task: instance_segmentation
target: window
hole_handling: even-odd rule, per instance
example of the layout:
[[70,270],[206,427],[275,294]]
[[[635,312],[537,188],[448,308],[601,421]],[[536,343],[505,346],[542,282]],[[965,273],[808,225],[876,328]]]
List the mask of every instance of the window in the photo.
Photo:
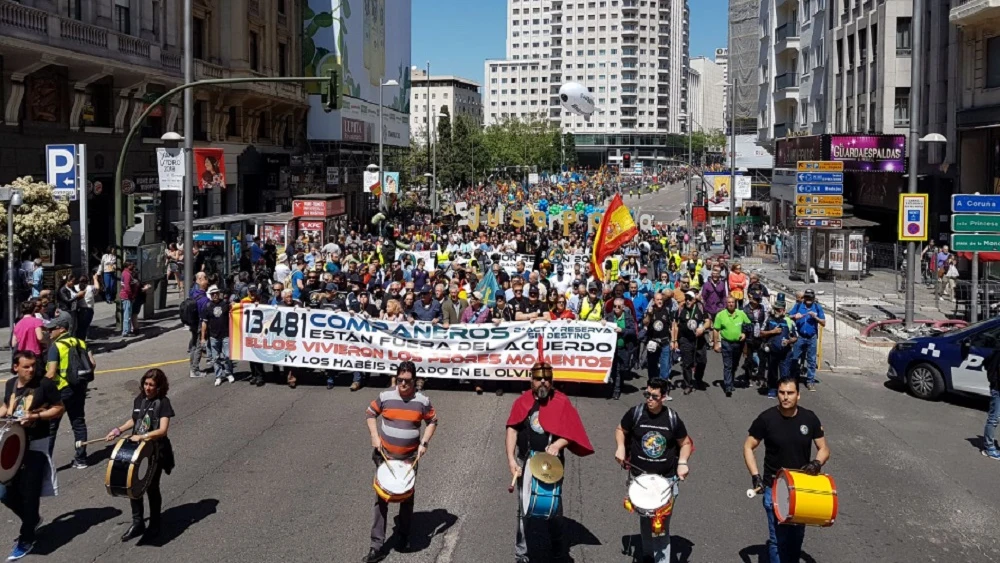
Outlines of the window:
[[131,22],[129,0],[115,0],[114,17],[114,21],[115,29],[120,33],[127,35],[131,33]]
[[912,32],[911,34],[912,20],[908,17],[897,18],[896,39],[896,46],[897,50],[904,49],[908,50],[912,48]]
[[1000,37],[994,37],[987,40],[986,59],[986,88],[993,88],[1000,87]]
[[258,33],[254,31],[249,31],[249,64],[251,69],[258,72],[260,71],[259,48],[259,38]]
[[67,4],[68,12],[68,17],[78,20],[82,20],[82,0],[68,0],[68,6]]
[[894,118],[895,126],[900,127],[909,126],[910,120],[910,88],[895,88],[894,113]]
[[240,135],[239,112],[235,106],[228,107],[228,120],[226,128],[226,135],[230,137],[236,137]]
[[278,48],[278,75],[282,77],[287,76],[288,64],[287,49],[287,45],[284,43],[279,43]]
[[[280,15],[285,15],[286,11],[285,0],[276,0],[277,8],[277,13]],[[265,121],[262,117],[261,122]]]

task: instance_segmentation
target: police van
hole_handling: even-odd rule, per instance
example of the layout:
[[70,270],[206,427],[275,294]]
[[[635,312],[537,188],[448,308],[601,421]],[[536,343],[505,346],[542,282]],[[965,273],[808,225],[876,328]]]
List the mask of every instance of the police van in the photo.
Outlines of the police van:
[[918,337],[896,344],[888,356],[888,379],[904,384],[910,393],[917,397],[928,400],[935,400],[946,392],[957,392],[987,396],[991,396],[985,369],[986,360],[1000,347],[1000,316],[938,335]]

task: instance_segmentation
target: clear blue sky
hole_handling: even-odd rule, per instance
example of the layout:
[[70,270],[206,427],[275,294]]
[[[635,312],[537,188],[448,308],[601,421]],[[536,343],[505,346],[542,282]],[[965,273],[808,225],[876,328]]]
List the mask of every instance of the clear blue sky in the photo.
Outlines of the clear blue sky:
[[[432,74],[452,74],[483,82],[484,59],[505,57],[506,17],[507,0],[412,0],[412,64],[422,68],[430,60]],[[714,57],[715,48],[726,46],[728,0],[688,0],[691,13],[691,32],[690,55]]]

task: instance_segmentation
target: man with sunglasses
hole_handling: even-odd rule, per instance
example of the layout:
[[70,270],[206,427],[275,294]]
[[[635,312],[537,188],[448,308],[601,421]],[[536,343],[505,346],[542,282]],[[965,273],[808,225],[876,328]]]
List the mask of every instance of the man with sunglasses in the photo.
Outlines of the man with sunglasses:
[[617,296],[613,301],[612,309],[606,313],[602,324],[612,324],[617,335],[616,348],[613,363],[613,388],[611,398],[617,401],[620,397],[620,388],[624,373],[630,366],[631,352],[637,338],[637,331],[635,318],[626,306],[625,299]]
[[[367,424],[373,449],[372,459],[377,468],[383,461],[383,453],[388,459],[407,460],[426,455],[430,441],[436,430],[438,421],[437,414],[428,397],[415,389],[416,367],[412,361],[403,361],[397,366],[396,387],[382,392],[370,404],[367,410]],[[373,513],[370,551],[364,559],[364,563],[376,563],[383,560],[389,554],[384,550],[388,505],[387,501],[376,495]],[[409,550],[409,537],[414,505],[414,495],[400,503],[397,532],[400,537],[396,545],[398,551],[405,552]],[[426,422],[426,429],[421,437],[420,426]]]
[[705,368],[707,363],[707,355],[708,343],[707,336],[712,328],[711,319],[697,301],[697,294],[692,290],[684,294],[684,303],[674,316],[672,330],[672,348],[680,353],[685,389],[683,394],[688,395],[696,388],[702,388]]
[[[535,453],[544,452],[556,456],[564,463],[564,450],[568,449],[577,456],[584,457],[594,452],[579,415],[572,403],[564,394],[553,389],[553,372],[551,364],[539,360],[531,369],[531,389],[523,393],[513,404],[506,426],[505,451],[512,476],[516,480],[518,504],[518,525],[515,547],[515,562],[520,563],[529,563],[525,530],[525,517],[521,491],[531,485],[531,476],[522,476],[528,459]],[[551,546],[552,562],[569,562],[569,546],[564,534],[563,503],[559,502],[555,516],[547,520]]]
[[[630,409],[624,415],[615,431],[616,449],[615,458],[623,467],[628,468],[633,477],[643,474],[657,474],[673,481],[673,498],[676,499],[679,491],[676,480],[684,480],[689,473],[688,463],[693,450],[693,443],[682,420],[671,408],[662,405],[667,396],[668,381],[651,378],[643,395],[645,402]],[[663,518],[662,532],[653,535],[653,520],[647,517],[640,516],[640,533],[642,540],[643,562],[667,563],[670,559],[670,536],[669,532],[670,514]]]

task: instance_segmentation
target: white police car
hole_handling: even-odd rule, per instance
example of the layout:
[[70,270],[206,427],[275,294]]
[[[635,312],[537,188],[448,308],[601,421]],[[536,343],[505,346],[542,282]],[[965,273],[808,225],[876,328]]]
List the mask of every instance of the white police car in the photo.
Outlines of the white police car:
[[896,344],[888,356],[888,379],[903,383],[908,391],[915,396],[929,400],[938,399],[944,392],[958,392],[991,396],[984,365],[989,356],[1000,347],[1000,317],[977,323],[936,336],[918,337]]

